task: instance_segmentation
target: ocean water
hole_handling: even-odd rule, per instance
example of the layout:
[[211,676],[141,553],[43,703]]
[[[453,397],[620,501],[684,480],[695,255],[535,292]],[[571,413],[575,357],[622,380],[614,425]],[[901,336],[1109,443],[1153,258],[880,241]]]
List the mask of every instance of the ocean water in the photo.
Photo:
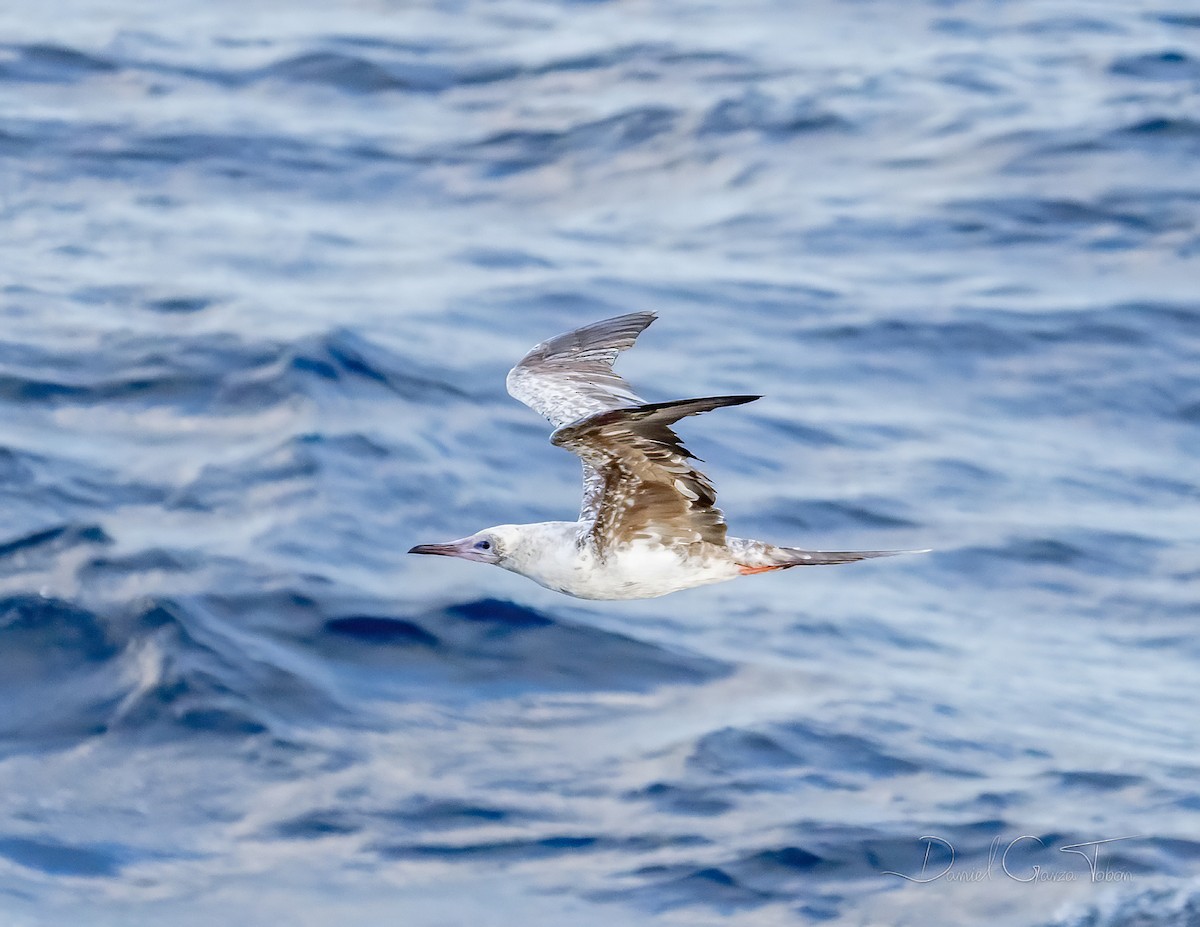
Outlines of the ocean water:
[[[152,3],[9,0],[0,24],[0,925],[582,925],[974,924],[1031,927],[1184,927],[1200,920],[1200,16],[1186,0],[743,2]],[[548,425],[504,394],[504,372],[534,342],[584,323],[635,309],[661,314],[619,367],[649,400],[752,391],[764,400],[684,422],[736,534],[813,547],[934,547],[932,555],[754,577],[639,603],[578,602],[480,565],[405,556],[412,544],[458,537],[491,524],[571,517],[578,503],[577,462],[547,442]]]

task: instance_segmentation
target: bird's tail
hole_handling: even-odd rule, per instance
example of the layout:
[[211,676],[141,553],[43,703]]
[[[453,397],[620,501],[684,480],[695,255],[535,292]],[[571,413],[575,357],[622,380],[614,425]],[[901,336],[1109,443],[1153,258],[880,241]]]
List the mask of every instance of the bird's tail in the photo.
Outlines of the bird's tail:
[[794,548],[776,548],[779,553],[785,555],[787,559],[783,566],[826,565],[853,562],[862,560],[906,554],[930,553],[932,549],[848,551],[813,551]]
[[906,554],[928,553],[930,549],[914,550],[825,551],[818,551],[776,546],[760,542],[730,539],[729,546],[734,553],[743,575],[791,568],[798,566],[828,565],[854,562],[862,560]]

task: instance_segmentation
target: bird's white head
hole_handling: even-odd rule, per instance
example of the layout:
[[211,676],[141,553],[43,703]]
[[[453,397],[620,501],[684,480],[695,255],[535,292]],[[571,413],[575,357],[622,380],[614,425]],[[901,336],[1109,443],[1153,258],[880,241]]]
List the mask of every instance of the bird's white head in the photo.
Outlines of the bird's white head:
[[510,525],[503,525],[485,529],[468,537],[444,543],[419,544],[410,549],[408,553],[454,557],[462,559],[492,564],[505,567],[510,558],[517,548],[521,533],[518,526]]

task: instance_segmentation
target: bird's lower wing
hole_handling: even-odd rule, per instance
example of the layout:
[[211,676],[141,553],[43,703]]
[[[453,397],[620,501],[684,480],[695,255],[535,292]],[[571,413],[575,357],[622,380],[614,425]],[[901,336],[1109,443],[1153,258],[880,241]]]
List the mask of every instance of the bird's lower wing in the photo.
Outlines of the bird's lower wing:
[[598,550],[642,539],[673,546],[704,542],[723,545],[727,528],[722,514],[715,504],[716,492],[708,478],[690,463],[695,459],[669,426],[684,417],[751,401],[758,396],[725,396],[652,404],[602,411],[557,429],[551,437],[552,443],[572,451],[593,469],[601,484],[592,535]]

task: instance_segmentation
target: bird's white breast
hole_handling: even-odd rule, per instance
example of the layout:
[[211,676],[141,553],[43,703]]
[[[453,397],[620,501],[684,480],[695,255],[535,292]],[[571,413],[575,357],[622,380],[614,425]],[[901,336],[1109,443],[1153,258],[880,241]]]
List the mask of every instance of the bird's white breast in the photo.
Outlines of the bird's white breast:
[[546,537],[525,555],[504,566],[549,588],[581,598],[594,599],[629,599],[655,597],[693,587],[731,579],[739,575],[737,565],[727,556],[721,557],[717,548],[704,556],[686,556],[684,549],[667,547],[653,542],[639,541],[609,551],[601,558],[589,544],[577,544],[573,535],[569,542],[558,532],[547,532]]

